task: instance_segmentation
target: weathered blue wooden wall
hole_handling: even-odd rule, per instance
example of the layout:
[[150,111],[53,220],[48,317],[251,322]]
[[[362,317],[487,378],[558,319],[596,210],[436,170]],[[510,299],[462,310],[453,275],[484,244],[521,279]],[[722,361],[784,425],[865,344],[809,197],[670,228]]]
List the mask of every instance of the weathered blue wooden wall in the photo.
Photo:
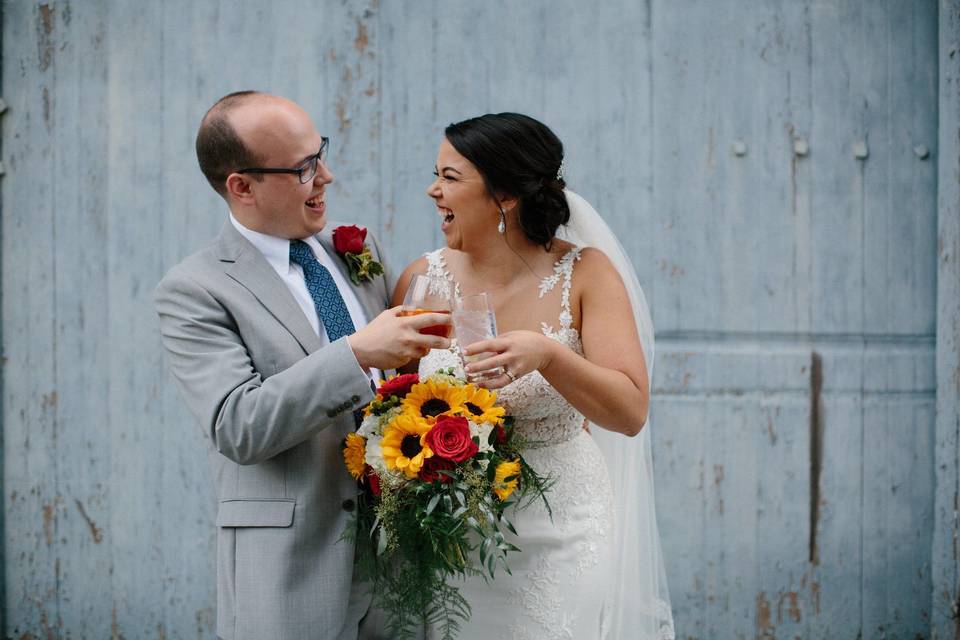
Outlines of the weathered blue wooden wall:
[[[542,118],[566,141],[569,184],[593,202],[623,236],[651,301],[659,340],[653,419],[658,507],[679,638],[913,638],[952,635],[956,609],[957,387],[940,387],[941,419],[936,423],[936,360],[957,385],[957,283],[937,281],[955,276],[957,192],[952,183],[937,210],[938,179],[956,180],[957,122],[938,125],[938,99],[950,92],[955,118],[959,30],[955,0],[620,0],[615,2],[173,1],[147,3],[99,0],[42,3],[14,0],[3,4],[2,81],[2,266],[4,578],[2,631],[15,638],[211,638],[214,622],[213,495],[199,430],[185,412],[165,373],[150,291],[168,267],[212,238],[224,219],[224,206],[202,179],[192,149],[196,124],[215,98],[242,87],[269,90],[300,101],[332,140],[330,214],[378,229],[397,267],[442,241],[425,190],[444,124],[488,111],[517,110]],[[954,328],[937,343],[937,312]]]

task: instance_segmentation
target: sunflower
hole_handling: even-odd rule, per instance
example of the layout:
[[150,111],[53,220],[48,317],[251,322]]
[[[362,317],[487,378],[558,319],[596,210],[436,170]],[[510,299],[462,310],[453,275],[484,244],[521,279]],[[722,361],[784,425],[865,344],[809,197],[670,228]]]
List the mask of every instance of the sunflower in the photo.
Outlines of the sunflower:
[[513,493],[517,486],[520,473],[520,463],[518,459],[511,461],[504,461],[498,464],[495,471],[495,477],[493,483],[493,491],[501,501],[505,500]]
[[366,465],[365,460],[365,439],[355,433],[350,433],[345,438],[343,450],[343,455],[346,466],[350,474],[357,480],[364,474]]
[[415,478],[419,472],[425,460],[433,456],[433,452],[427,445],[423,443],[422,436],[430,430],[432,425],[417,415],[400,414],[385,428],[383,438],[381,442],[381,449],[387,468],[394,471],[401,471],[410,479]]
[[460,413],[465,409],[464,404],[467,397],[467,391],[464,387],[433,379],[428,379],[413,386],[402,403],[404,414],[426,421],[430,426],[434,423],[437,416],[442,414],[453,415]]
[[485,388],[468,385],[464,388],[467,392],[467,397],[464,403],[465,410],[462,415],[475,423],[500,424],[507,410],[496,405],[497,394]]

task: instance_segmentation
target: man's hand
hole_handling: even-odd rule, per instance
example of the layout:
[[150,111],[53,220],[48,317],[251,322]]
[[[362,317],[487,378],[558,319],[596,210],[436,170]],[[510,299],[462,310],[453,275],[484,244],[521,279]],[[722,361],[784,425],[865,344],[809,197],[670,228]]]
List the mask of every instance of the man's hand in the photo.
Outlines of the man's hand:
[[415,359],[423,358],[431,349],[447,349],[451,343],[447,338],[419,333],[420,329],[437,325],[451,325],[451,314],[435,313],[428,313],[412,316],[400,317],[401,306],[397,306],[383,312],[363,328],[348,337],[348,341],[361,367],[367,368],[371,367],[383,370],[397,368]]

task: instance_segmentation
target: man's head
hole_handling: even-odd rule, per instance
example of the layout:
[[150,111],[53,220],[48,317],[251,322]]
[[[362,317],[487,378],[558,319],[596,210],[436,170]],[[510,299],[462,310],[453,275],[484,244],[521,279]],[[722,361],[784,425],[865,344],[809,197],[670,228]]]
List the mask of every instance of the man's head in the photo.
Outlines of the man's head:
[[[213,105],[204,117],[197,135],[196,148],[201,169],[213,188],[226,200],[235,217],[248,228],[271,235],[288,238],[303,238],[319,232],[325,224],[325,187],[334,179],[325,164],[315,159],[324,142],[306,112],[296,104],[283,98],[259,92],[243,91],[226,96]],[[317,172],[311,177],[314,165]]]

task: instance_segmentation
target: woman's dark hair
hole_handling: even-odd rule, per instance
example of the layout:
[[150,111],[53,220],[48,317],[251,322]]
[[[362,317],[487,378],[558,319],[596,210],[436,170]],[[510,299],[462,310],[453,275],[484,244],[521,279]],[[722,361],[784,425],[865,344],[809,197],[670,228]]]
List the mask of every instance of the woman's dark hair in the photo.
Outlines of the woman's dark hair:
[[570,213],[563,190],[565,185],[560,169],[563,158],[563,145],[557,136],[544,124],[531,117],[515,113],[485,114],[447,126],[445,136],[452,146],[478,169],[484,180],[488,191],[492,196],[505,195],[519,198],[519,224],[529,240],[548,249],[558,227],[569,222]]

